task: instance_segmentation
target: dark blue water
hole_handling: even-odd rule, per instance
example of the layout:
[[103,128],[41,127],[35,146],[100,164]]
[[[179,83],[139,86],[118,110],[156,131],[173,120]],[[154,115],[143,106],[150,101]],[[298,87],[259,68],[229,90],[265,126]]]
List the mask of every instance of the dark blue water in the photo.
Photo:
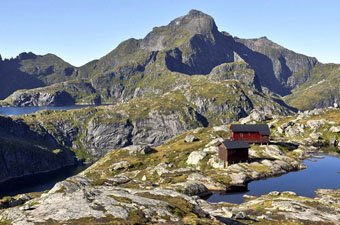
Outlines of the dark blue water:
[[302,196],[311,197],[315,197],[315,190],[322,188],[326,188],[335,189],[340,188],[340,157],[338,157],[327,155],[321,155],[325,158],[321,159],[312,158],[304,160],[304,164],[306,164],[307,168],[303,170],[288,173],[281,176],[254,181],[248,183],[248,191],[233,193],[215,193],[207,199],[210,202],[225,202],[240,203],[244,202],[243,194],[258,196],[266,194],[272,191],[292,191]]
[[5,182],[0,183],[0,197],[7,196],[11,196],[19,194],[27,193],[32,192],[39,192],[51,189],[56,183],[64,180],[70,177],[79,173],[88,167],[90,165],[85,165],[81,165],[69,166],[61,169],[49,172],[36,174],[12,179]]
[[[0,183],[0,196],[9,196],[23,193],[34,192],[39,192],[44,191],[50,189],[58,182],[64,180],[69,177],[77,174],[83,170],[88,166],[84,165],[78,165],[76,166],[71,166],[67,167],[54,171],[50,172],[31,175],[12,179],[8,181]],[[93,105],[74,105],[70,106],[55,107],[53,106],[31,107],[0,107],[0,114],[8,116],[16,115],[20,115],[33,113],[42,110],[64,110],[77,109],[87,107]]]
[[0,114],[8,116],[15,116],[19,115],[28,114],[43,110],[64,110],[77,109],[91,106],[93,105],[73,105],[69,106],[41,106],[23,107],[0,107]]

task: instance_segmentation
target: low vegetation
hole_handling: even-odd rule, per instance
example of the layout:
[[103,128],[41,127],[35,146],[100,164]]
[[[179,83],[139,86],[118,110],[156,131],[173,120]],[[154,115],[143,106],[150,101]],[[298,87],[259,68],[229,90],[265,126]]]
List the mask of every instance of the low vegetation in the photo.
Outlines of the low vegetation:
[[340,66],[335,64],[325,64],[316,66],[311,72],[310,79],[299,87],[293,90],[292,94],[285,97],[284,100],[289,104],[301,110],[310,110],[316,108],[320,108],[324,107],[331,106],[335,103],[339,104],[338,100],[338,96],[340,96],[340,89],[338,84],[340,83]]

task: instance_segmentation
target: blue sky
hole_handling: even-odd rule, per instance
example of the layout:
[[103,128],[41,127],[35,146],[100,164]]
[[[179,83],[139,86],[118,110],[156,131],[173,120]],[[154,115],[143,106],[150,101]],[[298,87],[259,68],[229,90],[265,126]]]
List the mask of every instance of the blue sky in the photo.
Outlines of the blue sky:
[[322,62],[329,62],[340,63],[340,1],[334,0],[240,0],[236,1],[222,0],[142,0],[5,0],[0,0],[0,53],[3,58],[14,57],[24,51],[31,51],[37,54],[53,53],[74,65],[79,66],[89,61],[103,56],[115,48],[120,42],[131,37],[142,38],[154,27],[168,24],[174,18],[184,15],[191,9],[198,9],[214,17],[216,23],[220,31],[226,31],[235,36],[246,38],[251,38],[265,36],[277,43],[297,52],[316,57]]

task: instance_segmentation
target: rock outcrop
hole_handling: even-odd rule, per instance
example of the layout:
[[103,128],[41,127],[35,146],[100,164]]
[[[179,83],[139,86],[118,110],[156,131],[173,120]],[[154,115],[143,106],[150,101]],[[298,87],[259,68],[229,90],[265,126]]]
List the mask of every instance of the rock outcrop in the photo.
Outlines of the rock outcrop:
[[80,177],[75,177],[57,184],[52,190],[38,198],[27,202],[22,206],[8,209],[0,213],[0,220],[5,219],[16,225],[42,223],[96,223],[108,221],[113,221],[123,223],[127,221],[130,223],[154,223],[173,222],[180,223],[184,220],[197,221],[210,221],[208,215],[198,206],[197,199],[169,190],[158,189],[148,190],[140,190],[130,189],[108,186],[101,186],[93,187],[86,178]]
[[189,165],[196,165],[203,159],[207,156],[207,153],[203,151],[194,151],[192,152],[191,152],[186,162]]
[[21,106],[19,107],[28,106],[59,106],[74,105],[75,101],[70,94],[64,91],[59,91],[52,93],[40,92],[30,93],[19,91],[18,91],[11,95],[12,103],[15,106]]
[[279,139],[294,142],[303,145],[318,147],[336,147],[340,139],[340,134],[338,131],[337,133],[339,109],[335,108],[331,108],[329,109],[317,109],[298,113],[297,115],[289,118],[279,118],[271,122],[272,128],[273,133],[275,137]]
[[250,220],[262,223],[275,223],[284,224],[292,222],[306,224],[337,224],[340,218],[339,203],[339,190],[321,190],[316,191],[317,195],[315,198],[309,198],[296,195],[294,192],[270,192],[269,194],[258,197],[252,196],[246,196],[248,200],[246,202],[239,205],[227,205],[222,203],[216,204],[208,204],[204,201],[200,201],[200,205],[204,210],[208,212],[213,216],[220,218],[226,221],[231,221],[235,219],[240,220]]
[[78,104],[88,104],[97,105],[101,104],[101,99],[100,97],[90,83],[82,82],[65,82],[56,84],[43,88],[39,88],[30,90],[19,90],[14,92],[11,96],[0,102],[0,105],[8,105],[24,107],[27,106],[64,106]]
[[0,182],[7,180],[11,178],[17,177],[55,170],[67,166],[76,164],[76,159],[74,154],[68,149],[58,143],[53,136],[52,136],[45,130],[40,127],[35,127],[37,128],[30,127],[22,121],[0,116]]

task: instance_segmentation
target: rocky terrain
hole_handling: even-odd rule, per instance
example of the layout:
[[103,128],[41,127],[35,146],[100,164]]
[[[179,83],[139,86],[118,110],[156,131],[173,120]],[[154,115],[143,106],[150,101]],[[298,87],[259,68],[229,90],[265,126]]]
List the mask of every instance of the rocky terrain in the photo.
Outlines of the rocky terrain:
[[[113,104],[123,101],[127,101],[137,96],[158,96],[187,86],[190,81],[185,77],[192,76],[208,76],[210,80],[217,81],[235,79],[242,81],[251,86],[257,91],[262,91],[286,96],[287,102],[301,109],[311,109],[315,107],[328,107],[338,102],[339,90],[337,85],[331,85],[331,95],[322,94],[323,90],[328,89],[328,84],[338,83],[337,78],[338,70],[333,68],[338,66],[319,63],[315,58],[302,55],[289,50],[271,41],[265,37],[254,39],[241,39],[219,31],[212,17],[196,10],[192,10],[186,15],[173,20],[166,26],[156,27],[143,39],[129,39],[123,42],[115,49],[101,58],[90,62],[78,68],[72,66],[53,55],[38,56],[31,53],[23,53],[15,59],[0,61],[0,74],[1,84],[6,84],[1,93],[0,98],[7,98],[0,105],[11,105],[22,106],[85,103],[108,103]],[[54,101],[58,94],[66,91],[69,95],[69,101],[62,102]],[[320,94],[312,94],[315,86]],[[319,85],[324,79],[326,84]],[[301,100],[307,98],[307,103]],[[18,89],[32,89],[18,91]],[[312,92],[307,90],[311,87]],[[38,89],[31,88],[42,87]]]
[[[110,106],[92,107],[67,111],[44,111],[15,118],[14,121],[23,124],[30,130],[47,135],[61,147],[55,148],[75,152],[77,159],[93,162],[112,150],[130,145],[150,144],[156,146],[173,137],[187,130],[199,127],[205,127],[234,121],[249,114],[254,110],[264,111],[264,115],[270,116],[274,114],[289,115],[291,111],[277,103],[271,98],[236,80],[219,81],[211,81],[206,77],[193,77],[184,78],[190,81],[186,89],[175,90],[156,97],[137,97],[129,101]],[[24,142],[25,137],[13,133],[14,138],[7,141],[4,145],[8,142],[12,145],[18,145],[17,138]],[[48,94],[44,95],[40,93],[40,97],[45,101],[56,100]],[[31,170],[24,174],[35,173],[41,171],[38,166],[36,170]],[[14,151],[9,153],[8,158],[15,157]],[[30,102],[33,98],[26,97]],[[51,166],[51,170],[55,169],[55,166]],[[59,100],[66,101],[65,97]]]
[[30,106],[64,106],[77,104],[96,105],[101,104],[101,99],[94,89],[91,84],[84,82],[73,82],[65,82],[59,83],[43,88],[39,88],[27,90],[19,90],[15,91],[12,95],[5,100],[0,103],[4,106],[12,106],[12,105],[21,107]]
[[339,109],[333,108],[327,109],[317,109],[309,111],[301,112],[294,116],[282,118],[274,120],[270,123],[273,131],[274,131],[275,139],[288,141],[302,145],[305,145],[317,147],[327,146],[335,148],[339,148],[340,135],[339,118]]
[[166,140],[189,129],[211,125],[217,125],[234,121],[249,114],[254,110],[263,111],[268,116],[279,114],[288,115],[292,112],[277,103],[271,98],[253,90],[249,87],[237,81],[228,81],[218,82],[210,81],[203,77],[190,77],[192,84],[185,89],[173,91],[158,97],[146,97],[136,98],[127,102],[111,106],[104,106],[67,111],[39,112],[35,114],[23,116],[24,121],[31,126],[41,126],[51,134],[61,144],[73,149],[81,157],[93,156],[91,157],[98,158],[113,149],[133,144],[143,144],[160,145]]
[[312,198],[302,197],[297,195],[293,192],[270,192],[269,194],[258,197],[252,196],[247,196],[246,202],[239,205],[234,205],[226,203],[208,204],[201,200],[200,205],[204,211],[209,212],[211,216],[218,218],[224,222],[232,224],[337,224],[340,218],[339,203],[339,197],[340,189],[335,190],[323,189],[319,189],[316,193],[316,197]]
[[339,106],[340,86],[339,88],[340,77],[339,75],[340,69],[339,65],[333,64],[322,64],[324,65],[319,65],[312,69],[310,73],[310,78],[307,82],[302,84],[298,87],[294,89],[292,94],[285,97],[284,100],[289,104],[293,106],[302,110],[305,110],[317,108],[322,108],[330,106]]
[[0,116],[0,183],[14,177],[18,177],[35,173],[44,172],[58,169],[67,166],[76,164],[77,161],[73,152],[59,144],[58,144],[57,140],[46,131],[39,128],[39,126],[35,127],[30,127],[22,121]]
[[[19,196],[15,198],[6,200],[3,207],[8,209],[0,210],[0,218],[7,224],[96,224],[109,223],[126,224],[141,223],[163,223],[171,221],[186,224],[201,223],[214,224],[229,223],[233,224],[243,223],[278,224],[290,221],[294,224],[336,224],[339,219],[339,190],[319,190],[315,198],[300,197],[290,192],[274,192],[258,197],[248,196],[246,202],[239,205],[227,203],[209,203],[195,196],[207,196],[211,191],[225,190],[229,187],[242,185],[249,181],[277,175],[304,168],[300,161],[319,149],[315,146],[320,146],[320,140],[325,140],[331,134],[339,139],[339,109],[327,109],[308,112],[291,117],[281,117],[269,121],[273,130],[274,141],[269,145],[251,145],[249,162],[236,164],[225,167],[217,158],[217,144],[230,135],[226,126],[194,129],[183,133],[157,147],[151,147],[147,145],[133,145],[111,151],[98,161],[80,174],[57,184],[53,189],[37,197],[31,196]],[[283,124],[288,123],[293,126],[292,121],[296,124],[306,124],[306,131],[313,135],[313,127],[317,126],[322,138],[306,141],[303,137],[295,139],[291,142],[283,141],[290,136],[290,127]],[[328,122],[321,124],[315,125],[320,117]],[[333,143],[326,141],[321,143],[326,146]],[[336,153],[338,147],[332,150]]]

